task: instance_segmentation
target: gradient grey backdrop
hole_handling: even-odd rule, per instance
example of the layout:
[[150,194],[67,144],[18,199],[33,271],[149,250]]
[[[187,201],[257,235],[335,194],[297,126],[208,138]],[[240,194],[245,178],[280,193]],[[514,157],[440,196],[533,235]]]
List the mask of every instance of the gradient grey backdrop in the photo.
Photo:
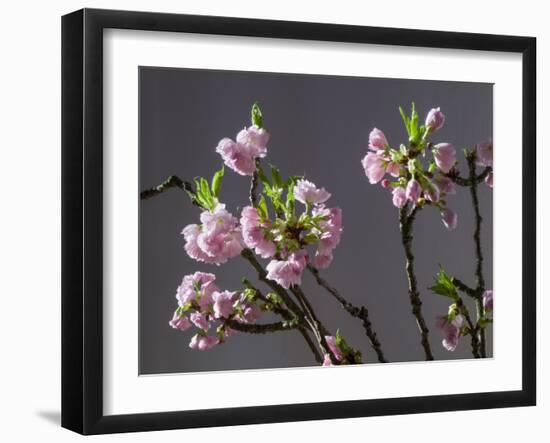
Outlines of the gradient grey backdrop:
[[[360,162],[366,152],[369,131],[375,126],[383,130],[394,147],[407,140],[398,110],[399,104],[408,109],[413,100],[422,117],[432,107],[440,105],[447,118],[445,126],[435,134],[434,141],[454,143],[462,160],[461,149],[492,137],[492,85],[488,84],[198,70],[141,67],[139,87],[140,109],[140,190],[156,185],[173,173],[187,180],[199,175],[209,177],[221,166],[221,159],[214,149],[222,137],[234,138],[239,129],[249,124],[250,105],[258,100],[264,115],[264,125],[271,134],[267,161],[274,163],[287,175],[303,175],[333,193],[328,204],[341,206],[344,219],[344,233],[331,267],[322,274],[356,305],[366,304],[387,358],[392,362],[422,360],[423,354],[415,321],[410,309],[396,209],[391,202],[391,193],[369,184]],[[301,336],[294,331],[262,335],[238,334],[208,352],[192,351],[187,345],[194,331],[181,332],[170,328],[168,322],[176,306],[175,292],[183,276],[198,270],[216,273],[219,287],[233,290],[241,287],[240,280],[244,276],[256,281],[255,274],[244,260],[238,257],[219,267],[196,262],[186,255],[181,231],[188,223],[197,223],[199,212],[179,189],[140,203],[140,295],[139,366],[141,374],[215,370],[309,366],[315,363]],[[429,208],[420,213],[415,223],[413,244],[424,315],[431,329],[430,340],[436,359],[471,358],[469,338],[463,339],[454,354],[441,347],[441,333],[434,328],[435,316],[446,313],[449,301],[427,290],[441,262],[450,273],[473,285],[474,266],[473,231],[473,213],[468,192],[460,188],[458,194],[449,198],[449,205],[459,213],[458,229],[450,232],[445,229],[436,210]],[[364,362],[377,362],[359,321],[352,318],[304,272],[303,286],[320,317],[332,332],[339,328],[350,344],[362,350]],[[487,287],[492,287],[492,194],[483,184],[480,188],[481,209],[484,221],[482,234]],[[220,198],[235,215],[247,202],[249,181],[227,168]],[[492,356],[492,336],[488,333],[489,352]]]

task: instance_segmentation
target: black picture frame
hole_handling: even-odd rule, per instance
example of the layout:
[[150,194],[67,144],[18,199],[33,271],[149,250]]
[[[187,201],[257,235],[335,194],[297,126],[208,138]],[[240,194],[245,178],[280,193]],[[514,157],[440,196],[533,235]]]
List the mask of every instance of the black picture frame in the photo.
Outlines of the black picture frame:
[[[536,126],[536,38],[524,37],[386,28],[157,13],[84,9],[62,17],[62,426],[82,434],[94,434],[341,418],[524,406],[536,405]],[[105,416],[103,412],[103,303],[102,292],[103,246],[103,165],[103,30],[108,28],[307,40],[508,52],[522,54],[523,75],[522,120],[523,199],[522,316],[522,390],[513,391],[296,404]]]

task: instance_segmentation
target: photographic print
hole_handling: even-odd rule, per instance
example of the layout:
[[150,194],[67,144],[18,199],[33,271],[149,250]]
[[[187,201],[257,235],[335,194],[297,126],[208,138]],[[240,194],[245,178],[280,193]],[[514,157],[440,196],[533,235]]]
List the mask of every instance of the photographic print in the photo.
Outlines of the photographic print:
[[139,373],[145,375],[232,370],[262,369],[488,358],[493,357],[493,293],[492,288],[493,84],[481,83],[168,68],[141,66],[139,70],[139,190]]

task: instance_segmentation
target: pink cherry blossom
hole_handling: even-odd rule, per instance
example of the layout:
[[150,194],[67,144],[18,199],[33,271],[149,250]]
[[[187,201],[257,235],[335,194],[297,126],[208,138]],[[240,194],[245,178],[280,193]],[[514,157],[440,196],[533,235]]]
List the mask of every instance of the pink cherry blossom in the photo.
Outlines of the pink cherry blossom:
[[175,311],[173,317],[169,322],[169,324],[172,328],[184,331],[190,328],[191,327],[191,323],[188,318],[184,315],[180,315],[177,311]]
[[255,250],[257,254],[264,258],[270,258],[276,253],[276,246],[274,242],[265,238],[264,231],[269,228],[269,221],[262,223],[257,210],[249,205],[242,210],[240,222],[241,224],[243,239],[247,247]]
[[215,318],[229,318],[234,310],[234,304],[237,298],[237,293],[229,291],[225,291],[221,292],[216,292],[212,295],[213,303],[213,310]]
[[192,349],[200,350],[202,351],[210,349],[219,343],[219,338],[212,336],[204,336],[199,334],[195,334],[192,338],[188,346]]
[[458,314],[454,320],[450,321],[444,316],[438,318],[436,324],[438,329],[439,329],[444,333],[444,337],[442,341],[443,346],[449,351],[454,352],[457,346],[460,336],[460,329],[462,326],[464,320],[462,315]]
[[332,336],[325,336],[325,339],[328,346],[330,350],[334,356],[338,361],[342,361],[344,357],[342,352],[340,348],[338,346],[336,342],[336,337]]
[[431,182],[430,181],[428,188],[424,190],[424,195],[426,199],[434,203],[439,201],[440,197],[440,192],[439,188],[435,183]]
[[294,198],[304,204],[320,204],[326,202],[330,198],[331,194],[324,189],[326,188],[317,188],[314,183],[304,179],[298,180],[294,189]]
[[493,188],[493,172],[489,172],[484,181],[490,188]]
[[275,281],[283,287],[288,289],[291,285],[297,285],[301,284],[301,278],[302,272],[307,263],[307,252],[300,250],[293,253],[285,260],[273,260],[267,265],[266,270],[268,271],[267,278],[271,280]]
[[439,143],[433,147],[432,151],[436,164],[444,173],[448,173],[454,165],[456,161],[456,151],[453,145],[449,143]]
[[238,225],[238,220],[228,212],[223,204],[219,204],[211,211],[207,210],[200,214],[202,225],[189,225],[184,228],[182,232],[186,242],[185,249],[189,256],[195,260],[210,263],[220,264],[239,254],[245,246],[240,227]]
[[438,176],[435,180],[435,182],[439,188],[441,192],[449,195],[452,194],[456,194],[456,187],[453,181],[447,177],[443,176]]
[[262,313],[262,312],[255,304],[242,303],[242,314],[239,314],[236,320],[242,323],[249,324],[255,323],[258,320]]
[[376,153],[370,152],[363,158],[362,163],[365,173],[369,180],[370,184],[375,184],[379,182],[384,176],[386,171],[386,167],[387,161],[384,155]]
[[404,188],[400,187],[395,187],[392,192],[393,197],[392,198],[393,205],[398,208],[402,208],[405,204],[407,201],[406,192]]
[[399,177],[400,175],[401,170],[401,166],[399,163],[395,162],[389,162],[386,168],[386,172],[394,177]]
[[380,129],[374,128],[369,135],[369,149],[375,151],[385,150],[388,145],[388,142],[385,135]]
[[453,230],[456,228],[457,224],[457,215],[454,211],[449,208],[446,207],[441,210],[441,215],[442,221],[445,226],[448,230]]
[[445,121],[445,115],[441,111],[439,107],[437,108],[432,108],[428,113],[425,122],[425,126],[432,132],[437,130],[441,128]]
[[476,163],[480,166],[493,166],[493,146],[492,142],[483,142],[476,145]]
[[493,291],[491,290],[487,290],[483,293],[482,297],[482,301],[484,309],[488,311],[492,311],[493,309]]
[[208,319],[208,316],[204,314],[201,312],[192,312],[189,318],[192,323],[197,327],[205,331],[206,333],[210,327],[210,323]]
[[256,169],[255,161],[255,157],[249,153],[245,145],[240,144],[228,138],[224,138],[217,145],[216,150],[222,157],[225,164],[240,175],[252,175]]
[[327,254],[337,247],[340,242],[343,230],[342,215],[342,211],[339,207],[327,208],[323,205],[316,207],[312,212],[313,217],[322,217],[322,219],[318,222],[319,230],[315,229],[313,231],[321,237],[317,246],[318,250],[321,254]]
[[416,202],[420,196],[422,190],[420,185],[417,180],[413,179],[409,180],[409,181],[406,188],[406,198],[410,200],[414,203],[416,203]]
[[214,282],[215,278],[216,278],[214,274],[199,272],[195,272],[194,274],[186,275],[177,289],[176,297],[178,301],[179,306],[183,306],[188,303],[193,301],[197,301],[201,307],[205,307],[212,302],[212,294],[219,289]]
[[238,133],[236,139],[237,143],[241,144],[247,147],[249,154],[255,157],[265,157],[267,153],[267,146],[270,136],[266,130],[255,126],[248,127],[250,128],[245,128]]
[[322,365],[324,367],[333,366],[331,359],[329,354],[325,354],[324,357]]
[[255,159],[264,157],[267,152],[267,143],[269,139],[269,134],[264,129],[260,129],[254,126],[239,131],[236,142],[229,138],[225,138],[221,140],[216,148],[216,152],[220,154],[225,164],[236,172],[241,175],[252,175],[256,169]]

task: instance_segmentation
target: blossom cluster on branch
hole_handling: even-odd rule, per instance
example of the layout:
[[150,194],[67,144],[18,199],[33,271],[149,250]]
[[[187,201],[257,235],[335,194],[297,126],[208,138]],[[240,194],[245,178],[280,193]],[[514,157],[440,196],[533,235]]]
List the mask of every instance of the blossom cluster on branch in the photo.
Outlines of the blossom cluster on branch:
[[[354,306],[318,273],[331,265],[343,232],[342,210],[337,206],[328,206],[331,193],[302,176],[284,177],[276,166],[262,164],[266,159],[271,136],[264,127],[262,112],[256,103],[251,111],[251,125],[240,130],[234,139],[227,137],[221,139],[215,149],[224,163],[210,180],[197,176],[192,184],[173,175],[159,186],[142,192],[142,198],[150,198],[174,187],[181,188],[201,211],[198,222],[183,227],[184,249],[189,257],[200,263],[219,266],[240,255],[257,271],[259,280],[270,288],[266,295],[244,278],[244,288],[233,291],[219,289],[214,273],[200,272],[184,276],[176,294],[177,307],[169,323],[172,328],[183,331],[193,328],[197,331],[188,344],[192,349],[207,350],[224,342],[236,332],[261,333],[295,330],[302,336],[319,364],[326,366],[361,363],[361,352],[348,344],[338,329],[334,335],[325,327],[301,286],[304,272],[309,270],[317,283],[331,295],[349,315],[360,320],[370,343],[380,362],[387,362],[365,306]],[[419,210],[430,207],[439,211],[442,222],[448,230],[457,229],[458,215],[448,205],[448,199],[462,187],[469,189],[475,216],[474,246],[475,250],[475,285],[470,286],[450,276],[441,265],[430,291],[452,300],[447,313],[435,318],[435,326],[443,334],[442,345],[447,351],[455,351],[462,337],[470,336],[473,356],[486,357],[485,328],[493,322],[493,291],[485,287],[481,241],[481,217],[477,187],[481,182],[493,188],[493,146],[491,142],[480,142],[472,150],[463,149],[469,170],[467,177],[460,174],[456,148],[450,142],[431,142],[445,123],[445,116],[439,107],[429,110],[422,125],[413,102],[410,116],[399,108],[408,138],[403,144],[390,144],[382,129],[371,129],[368,139],[368,151],[361,163],[369,182],[391,191],[393,205],[399,209],[399,226],[406,259],[405,266],[412,312],[416,319],[427,361],[433,359],[429,338],[429,330],[422,313],[422,301],[414,269],[413,226]],[[249,203],[234,215],[220,198],[225,168],[250,179]],[[280,318],[272,324],[258,322],[267,311]],[[470,313],[464,297],[472,299],[476,307],[476,319]],[[265,268],[256,257],[267,260]]]

